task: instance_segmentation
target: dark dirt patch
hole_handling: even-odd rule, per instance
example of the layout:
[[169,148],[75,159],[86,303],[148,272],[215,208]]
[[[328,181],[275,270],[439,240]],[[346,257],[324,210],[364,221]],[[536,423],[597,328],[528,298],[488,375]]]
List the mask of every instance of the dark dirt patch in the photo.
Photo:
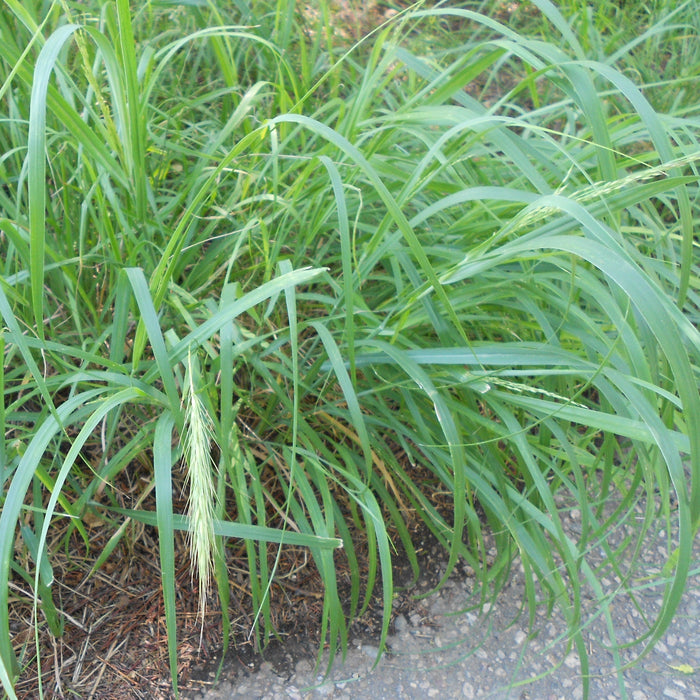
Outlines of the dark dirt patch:
[[[43,692],[46,699],[76,696],[106,700],[165,700],[172,697],[156,528],[133,522],[126,522],[127,532],[100,568],[92,570],[120,522],[108,522],[97,511],[85,518],[90,546],[75,532],[67,534],[68,524],[54,529],[48,547],[55,576],[54,597],[57,608],[63,611],[63,635],[54,638],[40,615],[38,628]],[[247,561],[242,543],[229,543],[226,552],[232,602],[228,613],[232,631],[230,651],[225,663],[243,673],[254,672],[265,660],[285,675],[302,658],[315,658],[322,643],[319,635],[323,604],[323,585],[312,559],[303,548],[283,547],[271,591],[271,621],[278,638],[262,639],[263,654],[256,654],[256,640],[249,638],[255,616],[248,586]],[[176,534],[176,583],[178,638],[178,672],[180,689],[195,688],[218,670],[223,643],[220,608],[214,595],[209,603],[203,627],[198,616],[197,583],[191,580],[187,536]],[[437,584],[443,571],[444,548],[414,513],[405,513],[422,576],[419,585],[415,586],[414,572],[396,531],[389,531],[396,548],[393,571],[396,596],[391,616],[407,614],[418,604],[413,595],[426,593]],[[22,668],[16,691],[21,700],[39,697],[40,675],[36,663],[32,598],[28,585],[18,577],[11,584],[10,620],[14,643]],[[383,605],[380,579],[375,584],[366,611],[350,624],[349,638],[375,640],[382,628]],[[138,470],[129,475],[123,474],[115,488],[124,496],[122,506],[129,509],[142,488]],[[347,562],[340,552],[335,563],[341,600],[349,600],[351,584]],[[361,597],[367,585],[367,549],[360,531],[352,533],[361,573]],[[433,494],[434,505],[449,519],[451,505],[445,495]],[[277,548],[269,545],[270,564],[276,558]],[[155,504],[146,499],[140,507],[154,510]],[[148,464],[144,463],[142,477],[147,478]]]

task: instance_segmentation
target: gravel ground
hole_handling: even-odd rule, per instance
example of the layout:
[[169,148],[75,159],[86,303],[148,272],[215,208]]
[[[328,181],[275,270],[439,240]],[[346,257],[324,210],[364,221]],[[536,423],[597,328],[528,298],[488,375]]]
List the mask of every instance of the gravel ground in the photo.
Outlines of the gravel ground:
[[[316,668],[313,644],[284,644],[249,673],[241,660],[228,663],[217,686],[202,682],[203,690],[183,694],[189,700],[227,700],[235,698],[361,700],[447,698],[506,698],[542,700],[569,700],[585,697],[578,653],[567,649],[564,640],[566,624],[557,609],[550,618],[542,605],[530,630],[527,613],[522,610],[524,583],[523,569],[516,560],[509,582],[493,605],[474,610],[473,579],[463,573],[453,575],[442,590],[418,602],[410,613],[396,617],[386,653],[373,670],[377,651],[376,642],[354,639],[343,664],[336,662],[327,678]],[[700,546],[696,542],[694,572],[673,625],[648,656],[632,668],[617,674],[614,656],[608,649],[610,638],[602,615],[592,620],[584,631],[590,666],[590,699],[629,698],[633,700],[684,700],[700,698]],[[618,643],[630,642],[647,631],[644,614],[654,619],[661,603],[662,587],[642,578],[660,571],[666,560],[667,533],[661,528],[648,535],[644,553],[635,561],[639,568],[633,579],[637,604],[626,594],[614,595],[620,581],[612,574],[602,576],[603,590],[615,598],[610,608]],[[579,527],[579,515],[574,507],[567,514],[565,526],[573,534]],[[623,664],[636,658],[639,647],[619,652]],[[586,619],[595,618],[596,607],[590,595]],[[591,556],[603,562],[603,552],[591,552]],[[626,531],[622,527],[614,537],[619,541]]]

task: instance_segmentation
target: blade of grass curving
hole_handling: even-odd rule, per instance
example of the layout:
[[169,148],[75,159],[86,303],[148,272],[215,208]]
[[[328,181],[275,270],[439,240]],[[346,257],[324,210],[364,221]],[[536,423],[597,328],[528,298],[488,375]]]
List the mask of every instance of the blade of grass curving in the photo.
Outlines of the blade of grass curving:
[[[110,98],[108,105],[98,85],[94,85],[94,90],[102,111],[102,118],[104,122],[104,133],[110,144],[120,155],[122,159],[127,160],[130,155],[124,151],[129,148],[128,137],[130,126],[129,119],[130,109],[138,113],[134,104],[130,108],[128,100],[132,98],[125,86],[127,79],[126,73],[131,67],[124,64],[124,55],[121,63],[114,48],[108,37],[95,27],[86,26],[82,29],[92,40],[96,46],[106,74]],[[124,176],[129,177],[128,164]],[[88,80],[93,84],[95,80],[88,75]]]
[[343,305],[345,309],[345,336],[352,384],[356,385],[355,354],[354,287],[354,277],[352,263],[352,254],[350,234],[348,223],[348,210],[342,180],[335,164],[326,155],[321,155],[319,159],[326,169],[331,181],[337,212],[341,250],[342,275],[344,292],[343,299]]
[[172,467],[173,463],[172,446],[172,436],[174,421],[170,413],[165,413],[158,419],[153,438],[153,462],[156,497],[156,517],[158,532],[160,565],[162,581],[168,652],[172,686],[176,697],[178,694],[177,633],[175,583],[175,560],[172,491]]
[[139,268],[127,268],[125,272],[131,285],[138,306],[141,313],[141,318],[150,342],[156,364],[158,375],[162,382],[170,405],[170,409],[180,431],[184,424],[180,403],[180,398],[173,373],[173,366],[168,354],[155,307],[143,271]]
[[[592,427],[599,431],[610,432],[645,444],[655,444],[655,439],[649,432],[643,421],[597,410],[576,406],[561,404],[547,400],[533,397],[512,394],[508,396],[509,402],[531,411],[542,417],[555,414],[561,419]],[[671,432],[676,451],[688,450],[689,444],[687,437],[682,432]]]
[[[254,525],[238,523],[217,519],[214,522],[214,533],[223,537],[234,539],[250,540],[277,544],[282,543],[305,547],[313,547],[321,549],[333,549],[342,548],[343,544],[342,539],[338,538],[283,530],[260,525]],[[130,509],[105,505],[93,501],[92,505],[97,508],[127,516],[137,521],[153,526],[157,526],[157,514],[151,511]],[[188,516],[173,514],[173,526],[176,530],[188,531],[191,526]]]
[[27,171],[29,195],[30,263],[30,274],[32,305],[37,332],[40,338],[44,337],[43,291],[44,273],[44,243],[46,235],[45,219],[46,215],[46,119],[48,83],[57,61],[60,52],[64,45],[79,28],[79,25],[67,25],[56,30],[47,40],[40,53],[35,66],[30,105],[30,116],[27,149]]

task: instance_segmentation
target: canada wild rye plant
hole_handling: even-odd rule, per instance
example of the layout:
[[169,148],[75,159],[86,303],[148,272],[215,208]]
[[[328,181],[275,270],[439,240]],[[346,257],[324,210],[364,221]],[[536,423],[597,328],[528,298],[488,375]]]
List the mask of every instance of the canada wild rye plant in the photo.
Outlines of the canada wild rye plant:
[[[258,644],[274,633],[271,603],[283,545],[306,546],[325,588],[320,638],[347,648],[347,619],[366,609],[375,585],[381,586],[386,634],[393,596],[391,536],[399,540],[416,572],[418,562],[408,523],[419,518],[447,548],[447,577],[461,557],[474,568],[484,597],[495,593],[516,552],[527,574],[526,603],[535,610],[538,587],[565,612],[586,679],[584,592],[600,593],[601,572],[589,564],[586,553],[602,546],[622,583],[621,593],[635,598],[634,569],[607,543],[610,527],[630,521],[639,502],[645,513],[628,548],[638,554],[655,519],[675,520],[679,537],[670,543],[663,604],[640,653],[652,646],[669,624],[686,583],[700,510],[700,415],[694,225],[698,222],[697,104],[669,97],[669,90],[692,93],[699,17],[693,2],[651,19],[640,40],[610,35],[582,10],[569,21],[547,0],[534,2],[537,39],[461,6],[401,12],[356,47],[334,40],[332,6],[313,16],[287,2],[255,10],[240,2],[232,13],[202,4],[132,8],[119,0],[100,7],[5,3],[0,16],[3,100],[2,276],[3,508],[0,518],[0,581],[21,577],[33,591],[35,612],[58,638],[69,624],[55,606],[48,532],[65,518],[87,543],[83,519],[94,512],[116,527],[98,566],[113,554],[129,520],[157,526],[172,682],[177,688],[177,660],[174,532],[189,532],[203,613],[210,574],[222,605],[225,640],[229,637],[227,542],[244,541]],[[14,649],[10,635],[8,585],[0,587],[0,681],[11,698],[14,680],[40,648]],[[637,82],[666,41],[690,58],[681,75],[657,80],[648,98]],[[125,504],[110,487],[140,453],[152,460],[152,478],[134,503]],[[172,480],[182,462],[188,473],[189,510],[176,512]],[[573,502],[582,514],[578,538],[564,530],[561,515]],[[349,596],[340,591],[336,563],[340,555],[350,573]],[[366,570],[360,571],[357,531],[365,532]],[[486,533],[495,537],[497,558],[486,565]],[[127,417],[141,427],[123,444]],[[607,601],[599,601],[615,641]]]

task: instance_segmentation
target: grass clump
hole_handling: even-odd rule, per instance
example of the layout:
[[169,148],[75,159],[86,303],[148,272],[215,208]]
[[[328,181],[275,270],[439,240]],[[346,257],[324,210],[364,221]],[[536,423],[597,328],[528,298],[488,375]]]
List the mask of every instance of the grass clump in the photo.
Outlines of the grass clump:
[[[134,13],[125,0],[103,5],[6,3],[0,13],[3,119],[0,313],[3,319],[3,508],[0,522],[0,678],[8,695],[32,656],[31,647],[13,648],[7,582],[20,579],[31,591],[35,614],[59,638],[68,624],[55,604],[50,532],[69,519],[60,546],[74,537],[90,545],[85,523],[95,516],[114,532],[97,565],[104,564],[126,536],[125,522],[156,526],[172,684],[177,687],[176,540],[188,531],[203,615],[210,573],[222,607],[225,639],[230,635],[228,559],[233,545],[242,541],[257,642],[263,645],[275,631],[271,604],[284,546],[306,547],[324,585],[320,637],[345,650],[348,619],[367,608],[376,585],[381,588],[386,636],[393,593],[392,548],[399,540],[417,571],[408,520],[422,520],[449,552],[446,576],[465,558],[487,591],[518,552],[528,577],[528,603],[535,607],[535,583],[564,611],[586,675],[582,595],[602,574],[586,562],[591,547],[607,547],[607,531],[645,504],[632,549],[659,516],[676,523],[679,534],[668,550],[673,565],[661,611],[643,642],[648,650],[666,629],[683,592],[700,515],[700,456],[697,305],[698,140],[696,91],[698,14],[693,2],[649,16],[640,39],[611,34],[580,7],[567,18],[546,0],[536,2],[526,34],[474,10],[441,6],[400,11],[357,46],[335,37],[330,5],[310,16],[291,3],[237,5],[230,16],[210,5],[146,5]],[[648,58],[667,50],[688,56],[683,73],[647,85]],[[117,485],[141,456],[151,469],[140,490],[126,500]],[[562,528],[562,504],[576,503],[583,521],[578,539]],[[189,509],[180,509],[172,495],[180,462],[187,466]],[[487,566],[485,532],[495,535],[497,558]],[[339,589],[338,558],[349,572],[349,596]],[[365,533],[366,569],[358,561],[357,532]],[[631,569],[622,574],[624,592],[635,597]]]

